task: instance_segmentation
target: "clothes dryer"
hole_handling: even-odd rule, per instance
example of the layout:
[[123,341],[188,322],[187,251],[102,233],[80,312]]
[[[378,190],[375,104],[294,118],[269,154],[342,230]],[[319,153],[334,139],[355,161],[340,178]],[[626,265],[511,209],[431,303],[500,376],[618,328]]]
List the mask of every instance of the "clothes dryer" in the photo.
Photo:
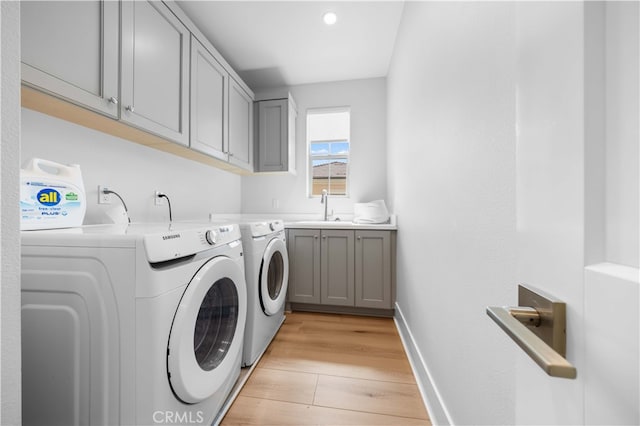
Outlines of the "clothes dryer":
[[243,352],[243,366],[250,366],[260,357],[272,340],[285,319],[284,308],[288,284],[289,266],[283,220],[251,220],[240,223],[243,245],[245,249],[245,271],[247,286],[247,319]]
[[23,424],[161,425],[172,424],[211,424],[223,405],[240,372],[247,303],[241,236],[237,225],[173,224],[96,225],[62,230],[22,232]]

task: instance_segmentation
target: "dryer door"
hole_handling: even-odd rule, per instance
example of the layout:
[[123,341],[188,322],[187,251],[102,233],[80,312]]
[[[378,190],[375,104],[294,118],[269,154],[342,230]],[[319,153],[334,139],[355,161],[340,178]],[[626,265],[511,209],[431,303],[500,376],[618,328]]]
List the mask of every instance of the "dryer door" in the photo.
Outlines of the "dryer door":
[[175,315],[168,343],[167,365],[169,380],[176,396],[185,403],[196,403],[207,398],[216,392],[228,377],[239,357],[242,347],[246,315],[246,285],[242,271],[234,261],[227,257],[221,256],[210,260],[200,268],[185,290]]
[[263,310],[268,315],[274,315],[281,309],[285,301],[287,291],[289,267],[287,250],[284,241],[279,238],[273,238],[266,247],[261,264],[259,289],[260,287],[260,298]]

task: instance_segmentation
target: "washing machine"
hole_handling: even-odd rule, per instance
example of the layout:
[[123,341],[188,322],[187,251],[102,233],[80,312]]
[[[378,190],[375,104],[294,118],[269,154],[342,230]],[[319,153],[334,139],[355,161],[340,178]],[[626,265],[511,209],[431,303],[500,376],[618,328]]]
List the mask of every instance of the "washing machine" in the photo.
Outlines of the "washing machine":
[[288,284],[289,265],[283,220],[252,220],[239,219],[243,245],[245,249],[245,271],[247,287],[247,317],[243,353],[243,366],[250,366],[260,357],[274,337],[285,319],[284,308]]
[[240,372],[247,304],[243,252],[239,228],[236,224],[214,225],[174,224],[97,225],[61,230],[22,232],[22,324],[23,424],[28,425],[120,425],[211,424],[226,400]]

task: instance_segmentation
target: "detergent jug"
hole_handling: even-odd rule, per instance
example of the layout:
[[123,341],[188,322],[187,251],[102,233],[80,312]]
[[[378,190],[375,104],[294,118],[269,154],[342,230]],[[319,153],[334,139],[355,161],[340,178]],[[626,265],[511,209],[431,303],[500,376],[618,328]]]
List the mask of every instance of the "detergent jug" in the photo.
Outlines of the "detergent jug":
[[21,213],[20,230],[46,229],[76,227],[82,225],[86,209],[86,198],[80,169],[79,165],[65,165],[42,159],[34,158],[21,170],[20,181],[20,205]]

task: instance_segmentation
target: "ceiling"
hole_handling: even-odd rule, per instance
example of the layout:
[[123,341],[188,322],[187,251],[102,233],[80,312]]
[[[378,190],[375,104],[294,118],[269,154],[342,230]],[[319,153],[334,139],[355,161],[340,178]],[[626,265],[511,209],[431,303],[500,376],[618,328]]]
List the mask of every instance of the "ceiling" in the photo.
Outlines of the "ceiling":
[[[178,4],[248,85],[254,90],[311,83],[380,77],[386,76],[393,51],[396,36],[404,5],[403,1],[191,1],[177,0]],[[322,18],[326,11],[336,12],[338,19],[334,26],[324,25]]]

